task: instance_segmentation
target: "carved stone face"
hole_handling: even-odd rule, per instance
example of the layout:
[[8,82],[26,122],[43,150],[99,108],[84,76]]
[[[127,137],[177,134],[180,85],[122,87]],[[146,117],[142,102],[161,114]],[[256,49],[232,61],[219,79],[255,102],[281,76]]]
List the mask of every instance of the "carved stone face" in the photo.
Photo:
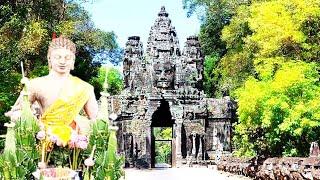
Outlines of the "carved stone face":
[[48,57],[49,63],[51,67],[52,70],[60,74],[69,74],[72,69],[74,68],[75,58],[75,54],[69,50],[64,48],[57,48],[52,50]]
[[135,72],[134,67],[129,67],[131,68],[128,68],[125,75],[125,79],[126,87],[129,87],[134,88],[132,87],[134,84],[133,85],[134,81],[134,76]]
[[155,86],[159,88],[166,89],[171,89],[173,88],[174,80],[174,65],[169,61],[168,61],[164,63],[157,63],[153,65],[154,73],[153,79],[154,85]]

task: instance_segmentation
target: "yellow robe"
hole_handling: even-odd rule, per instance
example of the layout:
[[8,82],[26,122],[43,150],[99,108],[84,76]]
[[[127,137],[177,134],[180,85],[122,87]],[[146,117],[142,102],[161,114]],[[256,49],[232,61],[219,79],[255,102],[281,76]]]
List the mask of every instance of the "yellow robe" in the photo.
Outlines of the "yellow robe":
[[81,110],[89,98],[90,91],[92,91],[92,86],[78,78],[70,75],[70,78],[72,83],[71,88],[63,88],[57,100],[45,111],[41,117],[41,120],[44,124],[47,131],[53,135],[57,136],[57,137],[64,147],[68,142],[70,140],[72,127],[70,126],[74,121],[74,120]]

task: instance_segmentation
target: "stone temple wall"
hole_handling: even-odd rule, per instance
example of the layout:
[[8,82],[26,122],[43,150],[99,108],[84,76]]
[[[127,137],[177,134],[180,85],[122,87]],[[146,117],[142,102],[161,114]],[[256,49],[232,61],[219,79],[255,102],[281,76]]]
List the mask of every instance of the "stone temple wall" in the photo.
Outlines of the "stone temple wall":
[[216,150],[220,143],[225,151],[231,151],[230,139],[231,135],[231,120],[234,118],[231,112],[234,107],[232,102],[229,97],[224,97],[220,99],[207,98],[203,90],[203,84],[204,58],[198,37],[194,36],[188,37],[181,52],[177,33],[164,7],[162,7],[153,25],[150,30],[148,41],[146,47],[146,52],[144,52],[142,43],[139,36],[133,36],[129,37],[126,45],[123,63],[123,69],[125,88],[119,96],[113,97],[113,102],[117,102],[118,106],[117,110],[112,111],[118,114],[118,118],[112,122],[119,127],[118,134],[118,151],[126,156],[126,166],[132,166],[148,168],[155,166],[155,138],[153,134],[153,128],[158,127],[172,127],[173,135],[171,142],[172,146],[171,165],[176,166],[183,164],[210,158],[210,154]]

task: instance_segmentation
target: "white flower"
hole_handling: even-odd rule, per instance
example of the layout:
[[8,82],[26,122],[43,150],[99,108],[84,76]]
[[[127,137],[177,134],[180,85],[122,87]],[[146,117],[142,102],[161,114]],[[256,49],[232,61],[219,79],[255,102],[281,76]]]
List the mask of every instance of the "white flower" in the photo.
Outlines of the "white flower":
[[113,113],[111,114],[110,114],[109,118],[114,121],[115,120],[117,119],[117,114]]
[[87,136],[83,135],[79,135],[76,142],[76,147],[80,148],[81,149],[86,149],[88,145],[88,140]]
[[58,137],[54,135],[51,135],[50,137],[50,141],[54,143],[56,143],[58,139]]
[[88,158],[84,161],[84,163],[85,165],[90,167],[91,166],[95,165],[94,164],[94,160],[90,157]]
[[76,144],[77,147],[81,149],[86,149],[88,145],[88,142],[86,141],[78,141]]
[[64,146],[63,142],[59,139],[57,139],[56,144],[56,145],[60,147]]
[[45,139],[46,136],[45,131],[39,131],[36,136],[37,139],[41,140]]
[[75,147],[78,140],[78,134],[74,131],[72,131],[70,141],[69,140],[68,144],[70,148],[74,148]]
[[83,135],[78,135],[78,140],[81,141],[88,141],[88,140],[87,136]]
[[39,162],[38,164],[38,168],[41,169],[47,168],[46,167],[46,163],[44,162]]

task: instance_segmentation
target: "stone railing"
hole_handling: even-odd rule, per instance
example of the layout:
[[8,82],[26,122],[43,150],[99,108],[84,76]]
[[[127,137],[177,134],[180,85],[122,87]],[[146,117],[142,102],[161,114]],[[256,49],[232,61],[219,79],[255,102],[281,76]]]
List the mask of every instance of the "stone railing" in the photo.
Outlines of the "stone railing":
[[278,179],[295,180],[301,180],[305,179],[309,180],[320,179],[320,157],[293,157],[273,158],[269,158],[263,161],[260,161],[255,158],[249,159],[238,158],[232,157],[228,157],[223,159],[217,163],[217,170],[224,171],[249,177],[261,180],[270,179],[274,180]]

